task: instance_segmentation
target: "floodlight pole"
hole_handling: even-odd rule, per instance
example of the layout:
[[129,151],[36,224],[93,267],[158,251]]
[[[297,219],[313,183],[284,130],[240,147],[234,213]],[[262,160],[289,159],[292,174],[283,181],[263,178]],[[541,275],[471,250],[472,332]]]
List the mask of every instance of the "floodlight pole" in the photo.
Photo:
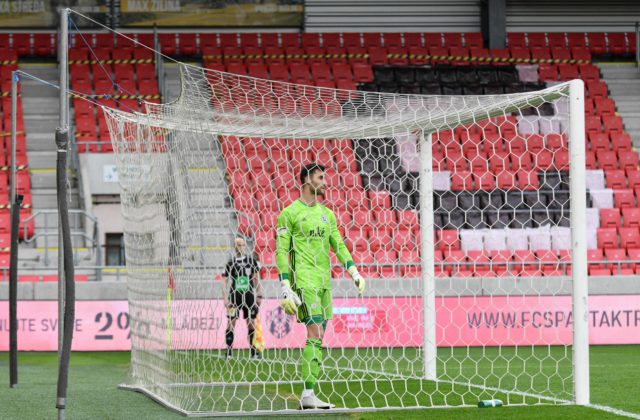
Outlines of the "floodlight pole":
[[18,354],[17,333],[18,326],[17,317],[17,258],[18,252],[17,248],[19,225],[19,219],[17,224],[15,223],[16,217],[19,217],[20,208],[19,204],[16,200],[16,162],[17,120],[17,99],[18,75],[17,71],[12,71],[11,98],[11,171],[10,194],[12,231],[11,232],[11,255],[10,268],[9,291],[9,320],[10,324],[9,328],[10,334],[9,342],[10,346],[10,387],[15,388],[18,383],[18,363],[17,358]]
[[[61,8],[60,13],[59,42],[58,51],[59,81],[59,131],[68,131],[68,39],[68,24],[69,20],[67,8]],[[62,212],[58,210],[58,353],[59,369],[62,369],[64,332],[65,290],[64,248],[63,235],[63,227]],[[65,416],[65,412],[66,398],[61,398],[58,396],[56,403],[58,410],[58,420],[64,420]],[[56,140],[56,150],[60,149]],[[66,178],[66,167],[63,174]],[[58,381],[60,386],[60,376]],[[64,391],[66,397],[66,388]]]
[[[59,46],[58,51],[59,81],[59,127],[62,129],[68,129],[68,80],[67,76],[68,68],[68,9],[64,8],[60,10]],[[64,263],[64,249],[61,216],[59,212],[58,217],[58,360],[60,360],[62,349],[64,324],[64,297],[65,293],[64,286],[65,282]]]
[[570,173],[571,238],[572,244],[572,283],[573,339],[573,359],[574,399],[576,404],[585,405],[590,404],[589,343],[589,327],[587,255],[586,214],[585,147],[584,82],[580,80],[571,80],[569,90],[570,131],[569,135]]
[[436,330],[434,248],[433,178],[432,163],[432,148],[431,144],[432,134],[421,131],[418,144],[420,160],[419,192],[420,208],[421,256],[421,275],[423,291],[422,298],[423,326],[423,357],[424,377],[428,380],[437,380],[436,363],[437,357]]

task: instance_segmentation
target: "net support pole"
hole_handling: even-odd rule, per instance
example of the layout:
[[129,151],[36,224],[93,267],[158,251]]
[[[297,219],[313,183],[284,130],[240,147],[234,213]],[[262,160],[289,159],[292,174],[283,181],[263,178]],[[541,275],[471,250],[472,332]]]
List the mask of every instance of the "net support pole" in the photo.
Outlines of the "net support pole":
[[[66,129],[68,125],[68,102],[67,91],[68,79],[67,75],[68,67],[68,9],[62,8],[60,12],[59,43],[58,53],[59,79],[59,125],[60,129]],[[58,359],[60,360],[61,356],[63,339],[64,305],[64,299],[65,293],[64,286],[65,282],[64,267],[64,251],[62,225],[61,216],[59,212],[58,217]]]
[[574,322],[573,327],[573,359],[574,399],[576,404],[585,405],[590,403],[589,365],[588,296],[586,216],[585,145],[584,86],[583,80],[572,80],[570,84],[569,92],[570,112],[569,152],[570,156],[570,187],[572,262],[572,306]]
[[434,242],[433,187],[431,133],[426,134],[421,130],[419,140],[420,167],[419,186],[420,208],[421,256],[422,301],[423,323],[423,353],[424,377],[428,380],[437,380],[436,363],[437,358],[436,331],[435,288],[434,263]]
[[[18,356],[17,331],[18,327],[17,316],[17,269],[19,217],[20,207],[16,200],[16,167],[17,115],[17,102],[18,72],[12,71],[11,98],[11,173],[10,192],[11,214],[11,243],[10,266],[9,291],[9,325],[10,335],[9,339],[10,349],[10,387],[13,388],[17,386],[18,382]],[[17,216],[18,223],[14,222]]]

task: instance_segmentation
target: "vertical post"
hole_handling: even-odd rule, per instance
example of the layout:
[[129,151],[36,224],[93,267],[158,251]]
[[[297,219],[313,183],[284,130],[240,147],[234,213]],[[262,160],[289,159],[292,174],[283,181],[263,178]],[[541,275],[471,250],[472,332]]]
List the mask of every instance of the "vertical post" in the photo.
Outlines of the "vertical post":
[[[17,93],[18,75],[16,71],[12,71],[11,98],[11,172],[10,195],[12,228],[11,237],[11,259],[14,260],[14,253],[17,257],[17,249],[13,249],[17,244],[18,232],[12,230],[19,230],[19,223],[15,223],[16,212],[20,213],[20,207],[16,200],[16,167],[17,115]],[[11,261],[10,267],[11,269],[9,283],[9,324],[10,334],[9,340],[10,346],[10,387],[13,388],[17,386],[18,382],[18,363],[17,358],[18,354],[17,335],[18,324],[17,319],[17,271],[17,261]]]
[[[68,70],[68,9],[64,8],[60,10],[59,45],[58,52],[59,74],[59,125],[60,129],[66,129],[68,126],[68,99],[67,95],[68,91],[68,80],[67,76]],[[64,251],[62,227],[62,222],[60,212],[58,212],[58,358],[60,359],[61,355],[63,338],[64,306],[64,298],[65,294],[64,287],[65,282],[64,267]]]
[[17,90],[19,78],[17,70],[12,72],[11,97],[11,173],[10,196],[10,203],[15,202],[16,188],[16,152],[17,130],[17,98],[18,94]]
[[433,197],[431,132],[425,137],[425,132],[421,130],[419,140],[420,166],[419,188],[420,198],[421,266],[421,271],[423,291],[422,299],[423,307],[423,353],[424,377],[429,380],[437,380],[436,363],[437,358],[436,331],[435,290],[434,259],[434,228]]
[[570,194],[571,216],[572,266],[572,307],[574,320],[573,327],[573,357],[574,399],[576,404],[585,405],[590,403],[589,345],[588,316],[588,293],[586,219],[585,145],[584,84],[583,80],[572,80],[569,85],[570,117],[569,149],[570,157]]
[[635,25],[635,29],[636,49],[636,65],[639,70],[640,68],[640,47],[639,49],[640,43],[640,22],[636,22]]

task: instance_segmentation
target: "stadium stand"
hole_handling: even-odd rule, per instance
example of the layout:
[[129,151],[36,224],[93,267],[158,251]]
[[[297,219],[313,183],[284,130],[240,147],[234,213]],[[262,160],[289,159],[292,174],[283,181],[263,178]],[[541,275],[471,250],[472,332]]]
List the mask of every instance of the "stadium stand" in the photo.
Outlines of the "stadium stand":
[[[603,254],[599,258],[613,263],[606,265],[591,264],[592,275],[603,269],[622,275],[621,260],[637,257],[640,181],[638,158],[597,67],[590,62],[594,56],[616,57],[636,54],[635,37],[630,33],[508,33],[507,49],[485,50],[479,33],[326,33],[322,34],[270,33],[179,33],[161,35],[159,39],[163,54],[201,58],[206,68],[270,79],[328,87],[422,94],[468,95],[512,93],[539,89],[547,84],[581,77],[586,83],[587,157],[590,216],[595,250],[622,250]],[[562,262],[567,236],[568,189],[566,175],[546,171],[552,164],[561,168],[569,164],[565,137],[527,117],[519,119],[510,116],[499,124],[511,123],[512,130],[497,130],[498,125],[475,126],[439,133],[434,145],[434,173],[438,256],[438,274],[496,276],[511,271],[521,275],[555,275],[565,269]],[[375,252],[389,234],[393,239],[392,250],[359,257],[372,260],[369,275],[386,277],[418,272],[415,138],[311,142],[300,150],[269,139],[235,139],[231,137],[222,139],[233,204],[241,214],[241,230],[256,228],[255,245],[267,267],[275,239],[264,232],[272,232],[277,199],[295,198],[296,163],[314,159],[326,165],[330,187],[326,199],[339,216],[350,247],[358,247],[357,237],[366,238]],[[104,34],[75,34],[69,51],[71,88],[79,93],[104,95],[100,103],[129,110],[142,110],[141,100],[160,101],[159,88],[151,53],[123,38]],[[0,50],[2,91],[3,151],[8,150],[10,72],[20,57],[54,57],[57,39],[51,34],[15,33]],[[73,118],[80,152],[111,152],[104,116],[94,105],[75,97]],[[500,249],[507,239],[496,232],[478,238],[478,227],[497,226],[519,231],[516,236],[530,247],[507,253]],[[28,195],[30,190],[23,123],[19,112],[18,161],[23,164],[18,174],[19,191]],[[8,171],[0,172],[0,231],[8,232]],[[135,39],[149,46],[154,43],[151,34],[136,34]],[[457,157],[472,150],[479,152],[467,162]],[[382,219],[390,229],[381,233],[374,227]],[[469,215],[462,221],[452,210],[459,207]],[[30,211],[28,198],[20,217],[27,217]],[[516,147],[506,151],[503,144],[505,137]],[[286,173],[275,176],[275,168],[288,167]],[[540,249],[553,249],[558,252],[550,257]],[[269,158],[273,164],[262,171],[264,159]],[[624,274],[639,267],[625,264]],[[548,109],[548,116],[567,111]],[[508,191],[515,184],[524,192]],[[6,169],[6,151],[0,163]]]

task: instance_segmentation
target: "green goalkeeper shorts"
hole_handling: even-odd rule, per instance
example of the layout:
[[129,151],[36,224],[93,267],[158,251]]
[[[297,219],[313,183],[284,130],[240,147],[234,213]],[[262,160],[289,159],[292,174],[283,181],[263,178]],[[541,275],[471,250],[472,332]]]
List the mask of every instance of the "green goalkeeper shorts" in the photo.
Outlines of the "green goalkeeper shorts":
[[330,289],[315,289],[308,288],[304,289],[298,289],[297,292],[301,299],[302,305],[298,308],[298,312],[297,316],[298,322],[306,324],[320,324],[328,320],[332,319],[333,312],[332,305],[332,297]]

